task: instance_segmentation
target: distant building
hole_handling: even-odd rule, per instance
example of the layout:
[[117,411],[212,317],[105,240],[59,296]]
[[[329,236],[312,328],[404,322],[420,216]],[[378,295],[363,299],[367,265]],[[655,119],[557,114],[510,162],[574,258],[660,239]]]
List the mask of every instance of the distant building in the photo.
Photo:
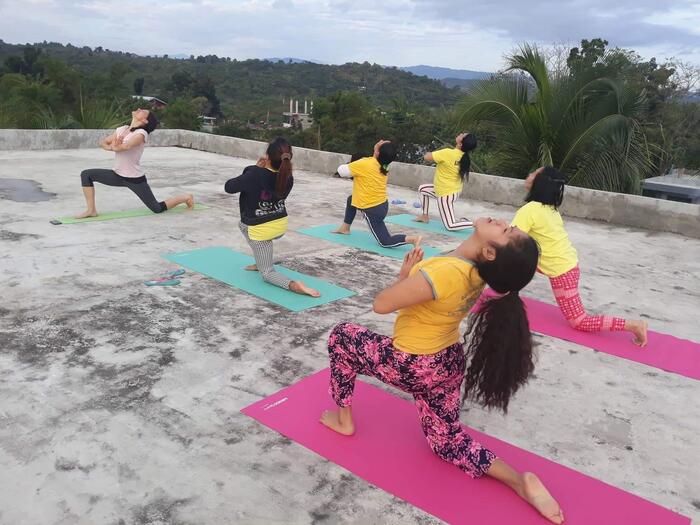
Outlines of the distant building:
[[300,127],[302,129],[306,129],[312,125],[313,120],[311,116],[313,109],[313,101],[310,101],[304,100],[303,112],[299,112],[299,100],[292,100],[290,97],[289,104],[289,110],[282,113],[285,118],[286,122],[283,123],[283,127],[286,128]]
[[671,169],[669,174],[645,179],[642,184],[642,195],[662,199],[690,203],[700,204],[700,172],[682,169]]
[[133,99],[141,99],[145,101],[149,102],[152,109],[161,109],[167,106],[166,102],[153,96],[133,95],[132,96]]
[[198,116],[201,122],[201,130],[210,133],[214,133],[216,126],[216,119],[217,118],[203,115]]

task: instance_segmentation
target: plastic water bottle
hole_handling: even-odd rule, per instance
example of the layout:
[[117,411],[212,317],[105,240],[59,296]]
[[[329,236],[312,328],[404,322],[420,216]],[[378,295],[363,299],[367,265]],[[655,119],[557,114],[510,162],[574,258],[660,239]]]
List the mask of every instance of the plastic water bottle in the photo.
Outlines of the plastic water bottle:
[[413,207],[416,208],[421,208],[422,206],[423,205],[419,202],[417,201],[413,203]]
[[407,201],[399,199],[393,199],[391,202],[392,205],[399,205],[406,204]]

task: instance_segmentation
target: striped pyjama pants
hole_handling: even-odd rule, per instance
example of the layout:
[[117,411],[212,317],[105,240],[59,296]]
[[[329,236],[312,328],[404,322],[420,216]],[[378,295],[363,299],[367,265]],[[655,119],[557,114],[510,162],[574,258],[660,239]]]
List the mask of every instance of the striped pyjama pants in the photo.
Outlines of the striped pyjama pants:
[[274,285],[285,289],[289,289],[291,280],[274,269],[273,262],[273,240],[258,241],[250,239],[248,232],[248,226],[241,222],[239,225],[240,230],[250,246],[259,272],[264,281]]
[[430,198],[436,198],[441,219],[446,229],[450,231],[457,231],[473,226],[472,221],[464,219],[457,220],[454,213],[454,203],[457,199],[459,195],[458,193],[451,194],[443,196],[437,196],[433,184],[422,184],[418,189],[422,202],[422,213],[428,216]]

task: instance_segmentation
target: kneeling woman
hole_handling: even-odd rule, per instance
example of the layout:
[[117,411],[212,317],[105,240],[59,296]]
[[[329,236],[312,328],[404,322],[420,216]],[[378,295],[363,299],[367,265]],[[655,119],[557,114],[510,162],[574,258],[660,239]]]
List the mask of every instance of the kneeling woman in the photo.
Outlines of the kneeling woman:
[[477,143],[475,135],[469,133],[460,133],[455,140],[455,148],[445,148],[424,154],[424,160],[436,163],[436,167],[433,184],[424,184],[418,187],[422,203],[422,215],[416,218],[417,222],[429,223],[429,208],[430,198],[436,198],[439,212],[444,227],[450,231],[462,230],[473,226],[472,220],[464,218],[456,219],[454,211],[454,204],[462,191],[464,182],[468,179],[470,171],[470,159],[469,152],[476,148]]
[[132,120],[130,125],[117,128],[115,132],[101,141],[100,146],[103,150],[115,152],[115,164],[113,170],[103,169],[92,169],[84,170],[81,174],[81,179],[87,210],[75,218],[94,217],[98,215],[96,208],[94,182],[98,182],[109,186],[120,186],[130,188],[153,213],[160,213],[184,203],[191,209],[195,206],[192,194],[182,195],[158,202],[146,180],[140,160],[150,133],[154,131],[158,124],[156,116],[146,109],[138,109],[132,112]]
[[387,190],[389,164],[395,160],[397,153],[396,145],[387,140],[382,140],[375,144],[372,157],[367,157],[339,166],[337,172],[340,177],[353,178],[353,186],[352,195],[347,198],[343,224],[333,233],[348,234],[358,209],[363,212],[369,228],[380,246],[387,248],[410,244],[417,246],[421,240],[421,236],[409,236],[402,234],[390,234],[384,222],[389,209]]
[[269,144],[265,155],[256,165],[246,167],[240,176],[228,180],[225,184],[225,191],[230,194],[241,193],[239,203],[241,220],[239,227],[251,248],[256,264],[245,269],[259,271],[264,281],[279,287],[314,297],[321,296],[318,291],[307,286],[302,281],[293,281],[275,270],[273,264],[273,240],[280,238],[287,232],[288,218],[285,201],[293,186],[292,163],[292,147],[284,138],[278,138]]
[[[396,283],[378,294],[374,301],[374,311],[383,314],[398,311],[393,337],[379,335],[358,324],[341,323],[332,330],[328,343],[331,373],[330,392],[340,410],[323,412],[320,422],[342,434],[353,435],[352,399],[357,374],[372,376],[414,396],[423,431],[432,450],[442,459],[452,463],[472,477],[477,478],[485,474],[505,483],[553,523],[563,523],[563,515],[558,504],[534,474],[517,472],[492,452],[471,438],[459,422],[461,385],[466,382],[465,394],[485,406],[506,410],[511,397],[534,371],[531,335],[523,303],[518,294],[532,279],[537,266],[538,248],[533,239],[504,221],[481,218],[475,222],[475,233],[450,254],[422,261],[422,251],[418,247],[407,254]],[[471,339],[465,353],[458,327],[484,288],[484,283],[504,295],[487,301],[470,320]]]

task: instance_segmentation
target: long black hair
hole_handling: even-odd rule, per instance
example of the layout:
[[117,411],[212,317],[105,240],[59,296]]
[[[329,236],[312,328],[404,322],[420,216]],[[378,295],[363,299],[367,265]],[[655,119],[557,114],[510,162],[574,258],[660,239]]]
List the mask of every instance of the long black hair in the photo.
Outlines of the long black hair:
[[275,183],[275,189],[277,196],[281,199],[286,198],[289,192],[289,181],[292,177],[292,167],[291,160],[293,155],[291,146],[287,140],[282,137],[278,137],[268,145],[266,153],[273,168],[278,171]]
[[132,132],[138,129],[143,129],[149,134],[155,130],[159,123],[159,122],[155,114],[151,111],[149,111],[147,121],[144,125],[130,129]]
[[386,142],[380,146],[379,150],[378,161],[380,165],[380,170],[382,174],[387,175],[388,173],[388,168],[389,164],[395,160],[398,151],[397,147],[394,143],[390,142]]
[[563,200],[564,189],[567,178],[565,174],[550,166],[546,166],[535,178],[528,194],[526,198],[526,202],[535,201],[546,205],[550,205],[557,209],[561,204]]
[[470,171],[470,164],[471,164],[469,152],[475,149],[477,145],[477,140],[474,134],[468,133],[462,137],[461,148],[463,152],[459,165],[459,174],[462,181],[467,181]]
[[534,369],[532,339],[524,303],[518,293],[532,280],[536,269],[539,253],[538,244],[529,236],[523,236],[512,240],[505,246],[494,246],[496,253],[494,261],[476,261],[476,269],[483,280],[495,291],[504,295],[486,300],[477,311],[470,316],[465,337],[472,335],[465,352],[471,361],[465,375],[465,398],[470,398],[489,408],[495,407],[507,412],[510,397],[528,380]]

